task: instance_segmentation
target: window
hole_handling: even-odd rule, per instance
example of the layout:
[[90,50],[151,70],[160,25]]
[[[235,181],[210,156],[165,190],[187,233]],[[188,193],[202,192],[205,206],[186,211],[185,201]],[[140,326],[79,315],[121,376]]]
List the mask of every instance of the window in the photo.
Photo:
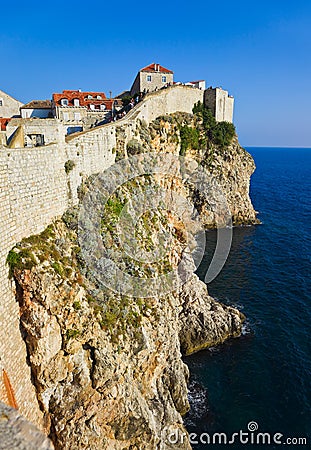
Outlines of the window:
[[61,105],[64,106],[68,106],[68,99],[61,99]]
[[81,114],[79,113],[74,113],[74,120],[76,121],[80,121],[81,119]]
[[63,115],[63,119],[64,121],[68,121],[69,119],[69,114],[66,112],[64,112]]
[[80,104],[79,99],[74,99],[73,102],[74,106],[79,106]]
[[95,110],[95,105],[94,104],[90,104],[89,106],[91,110]]
[[3,106],[3,100],[4,99],[0,98],[0,106]]
[[162,82],[165,83],[166,83],[167,79],[166,76],[162,76]]
[[104,111],[106,108],[105,104],[101,104],[100,106],[100,110]]
[[88,99],[92,99],[93,98],[92,95],[89,94],[87,97]]
[[97,95],[96,99],[97,98],[99,100],[103,99],[102,98],[102,96],[101,95]]
[[35,146],[43,146],[44,144],[44,135],[42,134],[37,134],[35,138],[36,140]]
[[151,75],[147,75],[147,81],[150,82],[151,82]]
[[74,133],[78,132],[83,131],[83,127],[81,126],[70,126],[68,127],[67,128],[67,133],[68,135]]

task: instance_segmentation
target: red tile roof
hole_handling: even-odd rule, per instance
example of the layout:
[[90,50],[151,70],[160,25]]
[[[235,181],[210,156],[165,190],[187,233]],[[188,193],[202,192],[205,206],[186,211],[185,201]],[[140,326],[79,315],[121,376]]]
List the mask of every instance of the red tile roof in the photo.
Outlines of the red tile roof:
[[140,72],[153,72],[168,73],[173,74],[173,71],[170,70],[165,68],[162,66],[156,63],[153,63],[148,66],[147,66],[140,70]]
[[0,129],[1,131],[5,131],[6,129],[7,124],[8,124],[11,119],[12,118],[0,118]]
[[111,110],[113,105],[114,99],[107,99],[105,93],[101,92],[82,92],[78,90],[65,90],[61,93],[53,93],[52,97],[53,103],[57,106],[61,106],[61,99],[68,99],[68,106],[74,106],[74,99],[79,99],[79,106],[86,107],[90,110],[90,105],[95,105],[95,107],[101,105],[105,105],[107,110]]

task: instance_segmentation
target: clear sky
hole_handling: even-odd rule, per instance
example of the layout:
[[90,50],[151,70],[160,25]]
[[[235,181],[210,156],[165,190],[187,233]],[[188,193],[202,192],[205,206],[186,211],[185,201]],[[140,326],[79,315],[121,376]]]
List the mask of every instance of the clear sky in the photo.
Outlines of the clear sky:
[[268,0],[176,1],[149,1],[93,0],[89,2],[77,0],[18,1],[2,2],[0,10],[0,88],[24,102],[34,99],[51,98],[51,93],[69,89],[95,90],[116,94],[130,87],[138,69],[153,62],[157,62],[175,72],[175,80],[186,81],[205,78],[207,85],[222,86],[235,96],[235,121],[242,146],[311,146],[311,0]]

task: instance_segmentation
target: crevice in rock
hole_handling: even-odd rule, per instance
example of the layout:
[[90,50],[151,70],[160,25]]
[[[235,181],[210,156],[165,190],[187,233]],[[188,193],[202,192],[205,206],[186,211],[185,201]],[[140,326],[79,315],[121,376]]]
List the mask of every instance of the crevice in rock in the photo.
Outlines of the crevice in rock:
[[86,343],[82,346],[84,350],[89,352],[89,357],[91,361],[90,374],[90,379],[92,384],[92,388],[95,389],[96,389],[96,384],[94,380],[94,374],[96,362],[95,352],[95,348],[88,343]]

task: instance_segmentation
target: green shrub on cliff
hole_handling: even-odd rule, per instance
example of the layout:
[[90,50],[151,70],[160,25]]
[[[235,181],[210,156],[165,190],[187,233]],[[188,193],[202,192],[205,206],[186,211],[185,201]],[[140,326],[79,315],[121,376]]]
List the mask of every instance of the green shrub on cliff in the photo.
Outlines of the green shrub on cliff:
[[218,145],[223,148],[227,148],[230,145],[235,134],[235,128],[233,124],[229,122],[219,122],[217,123],[215,129],[214,127],[212,139],[215,144]]
[[143,153],[143,148],[140,142],[135,139],[132,139],[128,142],[127,147],[127,151],[128,155],[132,156],[138,154]]
[[81,332],[79,330],[75,329],[67,329],[66,334],[67,342],[68,340],[73,338],[74,339],[78,337],[79,335],[80,337]]
[[232,123],[223,121],[221,122],[217,122],[214,117],[211,111],[206,107],[199,101],[199,102],[194,105],[193,110],[193,114],[197,115],[202,119],[203,127],[209,140],[214,144],[223,148],[227,148],[230,144],[236,132],[235,127]]
[[211,111],[207,108],[199,101],[199,102],[194,105],[193,110],[193,114],[200,116],[201,116],[204,128],[207,133],[213,131],[217,125],[217,123]]
[[185,155],[187,149],[191,149],[196,150],[199,148],[199,131],[196,129],[185,125],[180,128],[180,136],[181,142],[180,151],[180,155]]
[[37,264],[37,262],[31,250],[24,248],[19,250],[15,248],[9,252],[6,261],[9,267],[9,277],[12,278],[14,274],[14,270],[17,269],[21,270],[22,269],[27,269],[29,270]]

